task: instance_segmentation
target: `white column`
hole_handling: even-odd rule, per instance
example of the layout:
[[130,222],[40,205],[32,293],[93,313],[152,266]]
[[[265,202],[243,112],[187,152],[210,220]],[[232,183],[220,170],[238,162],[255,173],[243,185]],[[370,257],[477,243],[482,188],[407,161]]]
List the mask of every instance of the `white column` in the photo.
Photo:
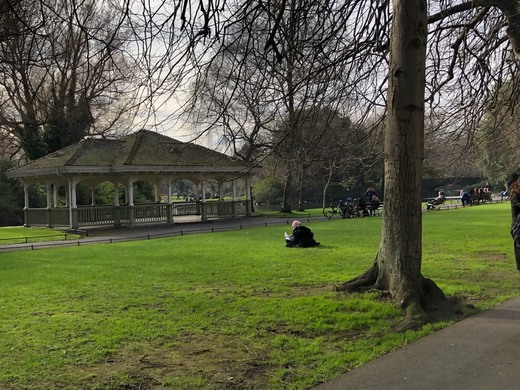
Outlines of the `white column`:
[[206,196],[204,182],[202,179],[200,183],[201,197],[201,219],[203,220],[207,220]]
[[154,202],[157,203],[160,201],[159,190],[159,188],[157,184],[153,184],[154,192]]
[[251,199],[251,183],[250,178],[247,178],[246,181],[246,200],[250,201]]
[[24,210],[30,209],[29,208],[29,185],[26,183],[24,183]]
[[119,183],[117,182],[113,182],[114,195],[113,196],[113,202],[114,206],[120,206],[119,195]]
[[131,179],[128,180],[127,189],[127,202],[129,206],[134,206],[133,191],[133,180]]
[[73,214],[72,209],[75,208],[75,186],[72,177],[68,179],[66,194],[67,192],[67,203],[69,218],[69,228],[72,229],[74,224]]
[[170,177],[168,177],[167,180],[167,204],[166,208],[167,212],[167,223],[169,224],[173,223],[173,216],[172,195],[172,185]]
[[58,207],[58,191],[59,187],[55,182],[53,185],[53,205],[54,207]]
[[201,191],[201,187],[200,182],[196,182],[198,183],[194,183],[195,196],[194,196],[196,201],[200,200],[199,199],[199,194]]
[[246,186],[246,215],[250,215],[252,214],[251,195],[251,185],[250,178],[248,177],[245,182]]
[[235,217],[237,216],[237,212],[236,195],[236,181],[234,178],[232,181],[232,202],[233,200],[232,207],[233,212],[232,210],[233,217]]
[[172,204],[172,187],[170,179],[168,179],[167,186],[167,204]]
[[47,182],[46,185],[46,190],[47,194],[46,199],[46,205],[47,209],[53,208],[52,207],[52,190],[53,186],[52,182]]
[[223,191],[223,182],[220,182],[219,180],[218,185],[219,201],[223,201],[224,196]]
[[96,203],[95,192],[95,187],[91,187],[91,204],[93,207]]
[[76,183],[74,179],[70,179],[71,195],[71,207],[73,208],[77,208],[76,189]]

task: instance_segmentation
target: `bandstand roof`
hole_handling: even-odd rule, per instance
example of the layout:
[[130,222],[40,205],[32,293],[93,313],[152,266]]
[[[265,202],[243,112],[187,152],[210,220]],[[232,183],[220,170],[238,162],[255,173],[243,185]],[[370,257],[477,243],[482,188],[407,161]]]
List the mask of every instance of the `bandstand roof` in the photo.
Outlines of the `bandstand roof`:
[[185,143],[153,131],[141,130],[118,139],[87,138],[79,142],[33,161],[23,166],[11,169],[6,173],[9,178],[41,178],[58,175],[83,174],[127,175],[132,174],[183,174],[243,175],[258,171],[259,167],[236,159],[202,146],[191,143]]

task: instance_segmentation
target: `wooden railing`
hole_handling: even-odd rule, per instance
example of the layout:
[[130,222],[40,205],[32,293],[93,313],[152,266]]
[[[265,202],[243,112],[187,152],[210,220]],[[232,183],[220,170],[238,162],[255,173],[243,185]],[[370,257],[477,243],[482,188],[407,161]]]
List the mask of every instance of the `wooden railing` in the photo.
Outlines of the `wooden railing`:
[[70,209],[65,207],[57,208],[34,208],[25,210],[25,225],[30,226],[71,226],[75,228],[83,226],[114,225],[128,225],[159,222],[174,223],[175,217],[200,215],[203,220],[211,218],[234,217],[247,214],[247,208],[244,201],[211,201],[209,202],[178,202],[170,204],[161,203],[145,204],[130,206],[82,206]]

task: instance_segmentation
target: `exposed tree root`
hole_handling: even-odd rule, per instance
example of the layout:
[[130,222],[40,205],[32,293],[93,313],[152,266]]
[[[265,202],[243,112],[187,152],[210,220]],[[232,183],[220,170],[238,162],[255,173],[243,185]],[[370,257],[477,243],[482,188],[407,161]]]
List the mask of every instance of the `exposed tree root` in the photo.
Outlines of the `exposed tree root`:
[[379,273],[379,269],[376,260],[372,267],[363,274],[347,281],[340,285],[335,287],[335,291],[340,291],[348,293],[353,292],[365,292],[371,290],[381,290],[377,285],[377,278]]
[[[443,292],[433,280],[421,276],[419,283],[414,283],[413,286],[402,286],[400,292],[390,292],[391,297],[398,303],[405,312],[404,320],[395,328],[399,331],[403,331],[409,329],[417,329],[426,323],[437,322],[443,320],[455,319],[461,316],[462,312],[459,301],[455,299],[448,299]],[[348,293],[355,292],[364,292],[372,290],[378,290],[388,295],[388,289],[387,284],[381,283],[377,258],[372,267],[364,273],[335,287],[336,291]]]

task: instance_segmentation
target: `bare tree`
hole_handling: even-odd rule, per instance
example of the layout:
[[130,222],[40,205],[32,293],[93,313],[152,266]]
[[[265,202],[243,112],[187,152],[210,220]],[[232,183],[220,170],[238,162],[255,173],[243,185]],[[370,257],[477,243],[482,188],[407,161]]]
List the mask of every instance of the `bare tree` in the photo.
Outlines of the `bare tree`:
[[[227,38],[231,43],[225,46],[207,66],[206,70],[200,74],[193,85],[193,93],[190,104],[192,108],[190,114],[192,121],[196,123],[202,133],[207,132],[214,136],[220,137],[227,143],[234,155],[246,161],[251,161],[260,157],[272,148],[271,134],[276,121],[278,108],[273,93],[273,86],[277,83],[265,68],[271,67],[270,61],[253,53],[248,53],[247,48],[241,42],[242,30],[240,29]],[[245,64],[236,64],[237,57],[244,58]],[[248,21],[244,21],[244,25],[249,25]]]
[[28,158],[33,159],[78,141],[88,134],[105,134],[116,131],[115,123],[128,126],[132,120],[134,98],[136,87],[133,80],[129,57],[124,53],[128,39],[120,25],[121,15],[115,10],[99,5],[94,1],[76,2],[48,0],[40,4],[28,1],[13,2],[4,16],[12,27],[11,34],[0,42],[0,89],[3,99],[0,109],[1,125],[5,131],[15,136]]
[[[498,97],[496,101],[490,101],[485,110],[485,115],[479,126],[475,139],[476,143],[475,154],[475,158],[476,162],[485,175],[493,181],[500,184],[506,183],[509,178],[511,172],[514,172],[520,164],[520,152],[517,146],[520,133],[520,129],[517,121],[518,104],[508,104],[513,94],[519,95],[520,91],[516,86],[516,82],[512,81],[509,83],[504,83],[498,93]],[[516,95],[512,101],[518,102],[518,98]]]
[[[250,158],[256,149],[273,150],[284,164],[279,167],[283,170],[284,183],[283,212],[291,212],[291,189],[295,180],[301,185],[308,154],[302,140],[304,135],[301,129],[306,124],[305,112],[327,107],[348,114],[350,94],[355,95],[347,88],[352,70],[352,58],[345,53],[349,51],[348,35],[348,9],[333,1],[320,2],[308,1],[286,1],[247,6],[248,12],[239,5],[234,12],[244,18],[231,23],[206,70],[198,73],[195,100],[190,104],[197,109],[198,117],[209,118],[208,130],[221,129],[225,139],[231,143],[235,152],[244,158]],[[316,140],[322,137],[324,129],[315,126],[313,135],[307,130],[307,138]],[[358,75],[366,75],[367,70],[358,66],[355,71],[359,89],[364,83]],[[274,22],[277,30],[272,32]],[[277,39],[278,44],[273,44],[276,35]],[[362,92],[367,95],[368,88]]]
[[[332,176],[359,158],[357,149],[362,147],[366,135],[365,131],[354,126],[349,118],[341,116],[336,110],[325,107],[316,107],[298,112],[298,122],[295,130],[287,128],[285,133],[278,134],[279,140],[275,140],[274,154],[282,161],[293,164],[291,171],[296,174],[296,182],[298,189],[298,211],[305,211],[305,184],[311,181],[324,183],[324,194]],[[293,133],[296,137],[290,137]]]

